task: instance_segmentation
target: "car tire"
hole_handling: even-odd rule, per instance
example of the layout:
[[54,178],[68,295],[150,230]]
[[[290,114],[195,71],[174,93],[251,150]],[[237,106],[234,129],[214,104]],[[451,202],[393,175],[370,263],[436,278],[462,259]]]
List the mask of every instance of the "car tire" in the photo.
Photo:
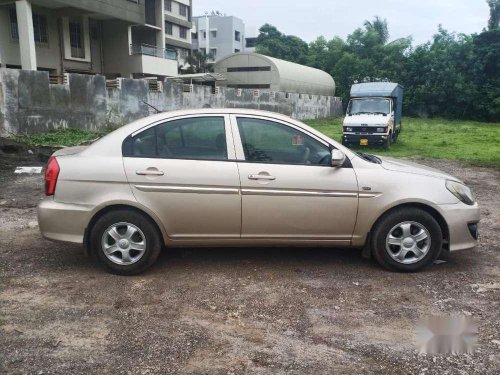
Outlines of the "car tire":
[[93,226],[90,233],[90,247],[91,253],[95,260],[109,272],[120,275],[133,275],[143,272],[153,264],[159,255],[163,244],[162,237],[156,225],[149,217],[134,210],[126,209],[118,209],[106,213],[97,220]]
[[391,211],[384,215],[378,220],[373,229],[371,239],[372,254],[379,264],[388,269],[397,271],[412,272],[420,270],[434,262],[439,256],[441,252],[443,238],[441,229],[435,218],[427,212],[418,208],[399,208]]

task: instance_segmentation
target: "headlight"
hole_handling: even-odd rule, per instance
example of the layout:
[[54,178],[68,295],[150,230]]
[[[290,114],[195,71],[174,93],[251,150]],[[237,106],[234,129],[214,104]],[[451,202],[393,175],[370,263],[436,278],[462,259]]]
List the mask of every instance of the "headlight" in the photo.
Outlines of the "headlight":
[[352,132],[353,128],[352,130],[352,127],[345,127],[344,130],[348,132]]
[[384,127],[380,128],[378,128],[377,127],[376,132],[383,133],[384,133],[388,130]]
[[461,201],[466,204],[471,205],[475,204],[475,196],[473,192],[470,188],[465,185],[455,181],[447,180],[446,183],[446,188]]

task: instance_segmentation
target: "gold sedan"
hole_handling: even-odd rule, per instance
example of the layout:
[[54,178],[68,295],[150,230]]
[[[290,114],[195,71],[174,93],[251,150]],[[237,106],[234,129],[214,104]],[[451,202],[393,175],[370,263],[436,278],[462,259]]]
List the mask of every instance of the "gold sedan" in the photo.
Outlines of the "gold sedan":
[[127,275],[139,273],[153,264],[163,247],[190,246],[317,246],[361,248],[386,268],[404,271],[415,271],[432,263],[442,252],[473,248],[476,244],[479,209],[471,190],[460,181],[442,172],[409,162],[354,152],[312,128],[287,116],[263,111],[236,109],[202,109],[162,113],[139,120],[122,127],[87,147],[66,148],[56,152],[49,160],[46,171],[46,197],[38,206],[39,227],[45,238],[82,244],[86,250],[111,272]]

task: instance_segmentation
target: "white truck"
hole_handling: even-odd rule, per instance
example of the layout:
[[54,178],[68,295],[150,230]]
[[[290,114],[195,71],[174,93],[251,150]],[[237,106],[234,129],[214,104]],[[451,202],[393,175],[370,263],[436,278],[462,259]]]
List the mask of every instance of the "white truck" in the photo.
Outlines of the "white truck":
[[392,143],[396,141],[401,130],[401,125],[403,94],[403,87],[397,83],[387,82],[370,82],[368,83],[360,83],[352,85],[346,116],[344,120],[343,127],[342,144],[349,146],[353,145],[362,146],[371,146],[378,145],[388,149]]

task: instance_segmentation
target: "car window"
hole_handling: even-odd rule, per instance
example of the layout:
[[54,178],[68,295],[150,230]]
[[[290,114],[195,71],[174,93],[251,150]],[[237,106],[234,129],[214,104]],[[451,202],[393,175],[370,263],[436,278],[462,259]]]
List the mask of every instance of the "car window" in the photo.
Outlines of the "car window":
[[298,130],[280,123],[261,119],[238,117],[237,121],[246,160],[252,162],[286,164],[326,165],[330,165],[331,153],[327,146]]
[[169,121],[146,130],[138,134],[129,141],[130,145],[124,148],[124,155],[129,156],[158,157],[165,158],[188,159],[211,160],[227,160],[227,146],[225,128],[225,121],[223,117],[196,117]]

